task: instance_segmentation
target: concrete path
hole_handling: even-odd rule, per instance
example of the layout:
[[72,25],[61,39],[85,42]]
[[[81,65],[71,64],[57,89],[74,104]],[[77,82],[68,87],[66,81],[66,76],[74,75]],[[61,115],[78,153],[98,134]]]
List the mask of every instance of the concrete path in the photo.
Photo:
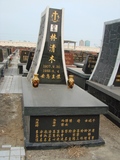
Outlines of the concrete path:
[[21,84],[22,74],[21,76],[18,72],[17,61],[18,63],[18,55],[14,55],[16,56],[13,56],[13,59],[9,67],[7,68],[9,69],[5,69],[4,72],[4,76],[5,77],[1,78],[0,83],[0,93],[22,93],[22,89]]
[[[10,65],[7,70],[6,68],[4,71],[4,77],[0,79],[0,94],[17,93],[15,94],[19,93],[22,93],[22,85],[21,87],[22,74],[21,76],[18,72],[17,62],[18,64],[18,55],[14,55],[16,56],[13,56],[13,59]],[[24,147],[13,147],[10,145],[2,145],[2,150],[0,150],[0,160],[24,160],[25,158],[25,151]]]

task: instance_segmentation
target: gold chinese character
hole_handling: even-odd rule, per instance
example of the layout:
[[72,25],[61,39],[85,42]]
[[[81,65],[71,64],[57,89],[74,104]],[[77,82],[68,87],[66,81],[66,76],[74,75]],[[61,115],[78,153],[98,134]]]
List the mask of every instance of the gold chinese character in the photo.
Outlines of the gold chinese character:
[[56,12],[58,11],[54,11],[51,16],[53,22],[58,22],[59,18],[60,18],[58,13]]
[[52,79],[55,79],[55,74],[52,74]]
[[80,119],[77,119],[77,123],[80,123]]
[[68,121],[68,119],[65,119],[66,124]]
[[62,142],[64,140],[62,136],[61,139]]
[[55,134],[52,134],[53,137],[55,137]]
[[65,134],[61,134],[61,137],[65,136],[63,135]]
[[60,74],[57,74],[56,78],[58,79],[62,79],[61,78]]
[[53,130],[53,133],[57,132],[55,131],[57,130]]
[[46,77],[48,79],[50,79],[50,74],[47,74]]
[[49,60],[52,64],[54,60],[55,62],[54,56],[52,55]]
[[60,130],[57,130],[57,133],[60,133]]
[[43,74],[42,73],[41,78],[45,78],[45,74]]
[[66,128],[65,133],[68,133],[68,130]]
[[95,132],[95,129],[92,129],[92,132]]
[[50,45],[49,49],[50,47],[49,51],[53,53],[55,52],[56,45],[54,44]]
[[87,137],[84,137],[84,140],[87,140]]
[[38,138],[36,138],[35,141],[38,142]]
[[64,126],[64,123],[61,123],[61,126]]
[[51,140],[51,138],[48,138],[49,143]]
[[69,137],[69,141],[71,141],[71,137]]
[[43,133],[43,130],[40,130],[40,133]]
[[40,138],[40,142],[42,142],[42,138]]
[[61,133],[64,133],[64,130],[61,130]]
[[69,133],[72,133],[72,130],[69,130]]
[[50,130],[47,132],[52,133],[52,131]]
[[72,119],[69,119],[69,122],[72,123]]
[[65,139],[66,142],[68,140],[66,136]]
[[57,39],[56,34],[52,34],[50,37],[51,42],[52,41],[55,41]]

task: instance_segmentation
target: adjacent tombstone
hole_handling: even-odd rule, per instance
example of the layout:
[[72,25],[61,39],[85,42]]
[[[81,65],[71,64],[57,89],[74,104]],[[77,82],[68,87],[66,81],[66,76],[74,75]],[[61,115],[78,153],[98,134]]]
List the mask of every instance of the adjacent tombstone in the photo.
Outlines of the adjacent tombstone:
[[27,63],[26,68],[28,70],[28,72],[31,66],[31,64],[33,60],[34,55],[34,51],[30,51],[29,54]]
[[1,48],[0,51],[0,62],[3,62],[4,58],[3,55],[3,52]]
[[29,51],[22,50],[20,53],[20,59],[18,63],[18,68],[19,74],[23,74],[24,70],[25,67],[26,69],[26,64],[28,60],[29,52]]
[[28,59],[29,51],[21,51],[20,56],[20,62],[23,63],[27,63]]
[[3,48],[2,50],[3,50],[4,61],[5,60],[7,59],[9,55],[8,56],[8,52],[7,48]]
[[[23,99],[24,126],[25,140],[25,145],[27,149],[38,149],[67,147],[71,145],[97,145],[104,144],[104,140],[99,136],[99,122],[100,114],[103,114],[107,112],[107,105],[106,105],[75,85],[74,85],[73,89],[67,87],[67,75],[64,55],[63,42],[63,10],[50,8],[48,8],[41,14],[41,22],[37,45],[34,57],[27,77],[22,77]],[[34,75],[39,74],[40,82],[37,88],[34,88],[31,83],[30,83]]]
[[0,51],[0,64],[3,64],[4,65],[4,69],[5,67],[7,70],[9,62],[8,56],[8,52],[6,48],[1,48]]
[[109,105],[109,116],[113,118],[112,119],[120,126],[120,91],[120,19],[116,19],[118,20],[108,21],[110,22],[105,22],[104,26],[104,30],[103,41],[101,52],[99,55],[96,65],[92,74],[91,75],[90,80],[86,83],[88,83],[88,91],[96,97],[104,102]]
[[97,60],[97,56],[95,55],[87,55],[86,59],[85,60],[84,65],[82,69],[85,74],[91,74],[93,70]]

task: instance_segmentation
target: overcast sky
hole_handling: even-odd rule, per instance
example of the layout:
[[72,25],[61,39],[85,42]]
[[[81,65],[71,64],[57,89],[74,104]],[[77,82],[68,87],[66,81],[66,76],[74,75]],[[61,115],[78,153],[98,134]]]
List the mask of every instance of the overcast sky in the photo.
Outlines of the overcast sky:
[[69,40],[76,41],[78,45],[80,40],[90,40],[91,44],[91,46],[97,46],[101,45],[101,43],[103,32],[104,22],[112,20],[119,19],[120,17],[120,0],[0,0],[0,40],[26,41],[37,42],[37,39],[40,25],[41,15],[41,14],[45,9],[48,5],[51,8],[61,9],[64,8],[64,40]]

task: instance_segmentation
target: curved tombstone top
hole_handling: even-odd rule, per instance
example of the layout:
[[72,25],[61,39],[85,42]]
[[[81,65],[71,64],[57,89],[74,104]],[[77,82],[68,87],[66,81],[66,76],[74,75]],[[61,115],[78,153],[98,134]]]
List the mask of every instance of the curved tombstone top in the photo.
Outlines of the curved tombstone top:
[[114,85],[116,86],[120,86],[120,19],[116,19],[118,20],[115,20],[107,22],[104,23],[104,27],[103,38],[101,51],[98,58],[96,65],[92,74],[91,75],[90,80],[91,80],[98,83],[108,86]]
[[40,82],[40,83],[51,84],[66,84],[67,80],[67,73],[65,63],[64,53],[63,42],[63,9],[59,9],[47,8],[41,15],[41,21],[40,28],[39,32],[37,45],[32,63],[27,77],[30,82],[35,73],[39,74]]

